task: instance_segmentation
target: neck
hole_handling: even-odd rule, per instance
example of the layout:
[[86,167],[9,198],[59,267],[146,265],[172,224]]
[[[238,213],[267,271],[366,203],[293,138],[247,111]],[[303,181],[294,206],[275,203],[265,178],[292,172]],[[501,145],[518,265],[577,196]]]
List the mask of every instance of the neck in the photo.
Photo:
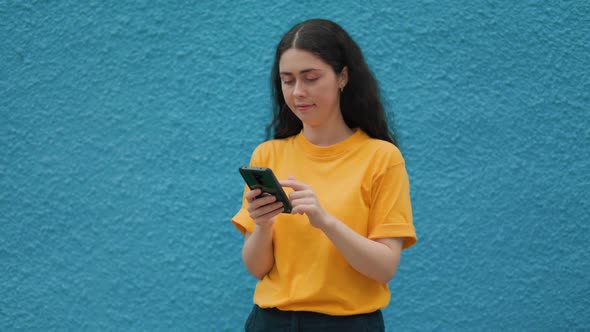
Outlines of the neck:
[[315,127],[304,124],[303,133],[307,140],[313,144],[319,146],[328,146],[336,144],[343,141],[350,136],[356,131],[348,127],[343,121],[340,123],[329,125],[317,126]]

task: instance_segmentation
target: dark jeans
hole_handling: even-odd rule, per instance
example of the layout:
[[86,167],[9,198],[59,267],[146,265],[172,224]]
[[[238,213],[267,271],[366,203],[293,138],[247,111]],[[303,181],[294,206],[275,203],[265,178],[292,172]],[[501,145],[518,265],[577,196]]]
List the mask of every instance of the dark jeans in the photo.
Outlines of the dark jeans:
[[361,332],[385,331],[383,318],[380,310],[371,313],[346,316],[334,316],[311,312],[293,311],[281,311],[275,308],[263,309],[255,304],[245,324],[245,332],[263,332],[270,331],[274,332],[289,331],[310,331],[327,332],[331,331],[344,332],[348,331]]

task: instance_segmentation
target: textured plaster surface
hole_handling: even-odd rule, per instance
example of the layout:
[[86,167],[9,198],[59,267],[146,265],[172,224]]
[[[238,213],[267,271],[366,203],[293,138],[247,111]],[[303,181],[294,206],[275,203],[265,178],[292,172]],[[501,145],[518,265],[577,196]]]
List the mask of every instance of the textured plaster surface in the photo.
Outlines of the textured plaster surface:
[[0,1],[0,311],[0,331],[164,331],[169,330],[240,331],[250,309],[255,280],[242,266],[240,256],[242,237],[228,221],[239,207],[243,183],[237,171],[264,136],[264,126],[269,119],[269,75],[274,48],[280,37],[294,22],[313,17],[327,17],[342,24],[358,42],[380,83],[390,117],[394,117],[410,178],[418,244],[404,253],[397,277],[391,282],[392,302],[384,312],[387,327],[395,331],[567,331],[590,329],[590,261],[589,257],[590,163],[590,8],[587,1],[547,2],[527,1],[390,2],[370,1],[235,2],[211,1],[186,2]]

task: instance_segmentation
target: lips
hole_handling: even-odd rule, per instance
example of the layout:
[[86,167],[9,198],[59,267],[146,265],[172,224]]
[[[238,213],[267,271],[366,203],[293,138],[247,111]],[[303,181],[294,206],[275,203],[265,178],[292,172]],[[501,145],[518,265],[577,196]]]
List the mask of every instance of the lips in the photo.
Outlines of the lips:
[[311,104],[295,104],[295,109],[296,107],[297,111],[303,112],[308,110],[312,108],[315,105]]

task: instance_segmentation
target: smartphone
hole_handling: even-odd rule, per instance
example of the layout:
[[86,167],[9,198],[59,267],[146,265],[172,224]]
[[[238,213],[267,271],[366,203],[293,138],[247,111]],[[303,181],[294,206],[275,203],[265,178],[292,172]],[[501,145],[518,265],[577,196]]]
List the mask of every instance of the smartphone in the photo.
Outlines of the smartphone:
[[260,188],[262,190],[262,194],[257,197],[259,198],[268,195],[274,195],[277,199],[283,203],[283,213],[291,213],[292,207],[288,198],[282,187],[271,169],[263,167],[253,167],[243,166],[238,169],[246,183],[251,190]]

